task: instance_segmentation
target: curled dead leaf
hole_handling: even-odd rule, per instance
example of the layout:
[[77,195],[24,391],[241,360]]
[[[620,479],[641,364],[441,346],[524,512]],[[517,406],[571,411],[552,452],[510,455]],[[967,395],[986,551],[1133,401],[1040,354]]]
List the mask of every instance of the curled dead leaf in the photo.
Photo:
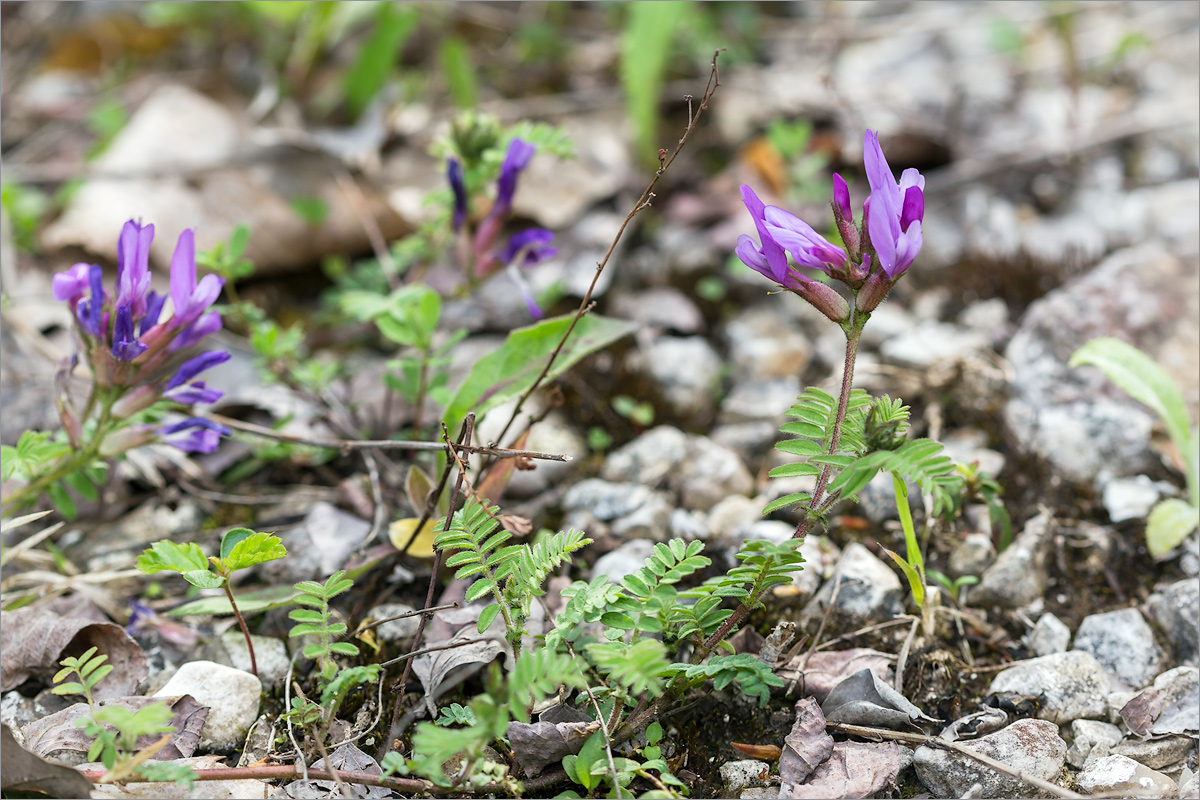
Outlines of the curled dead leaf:
[[736,750],[752,758],[765,761],[773,761],[780,758],[783,749],[776,745],[762,745],[746,744],[735,742],[730,742],[730,746]]

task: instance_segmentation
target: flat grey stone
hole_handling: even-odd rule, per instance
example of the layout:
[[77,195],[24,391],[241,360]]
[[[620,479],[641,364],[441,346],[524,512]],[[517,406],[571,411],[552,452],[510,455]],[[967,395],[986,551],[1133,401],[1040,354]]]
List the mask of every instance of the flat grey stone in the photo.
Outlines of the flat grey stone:
[[1100,719],[1107,715],[1111,681],[1103,667],[1091,654],[1076,650],[1036,658],[1004,670],[997,674],[989,686],[988,693],[1015,692],[1022,694],[1044,694],[1045,698],[1037,713],[1038,718],[1064,725],[1081,718]]
[[993,606],[1009,609],[1022,607],[1043,597],[1047,576],[1045,560],[1051,537],[1051,517],[1041,514],[1027,521],[1024,529],[997,558],[994,564],[983,573],[979,584],[971,588],[970,593],[972,603],[979,606]]
[[1155,643],[1153,633],[1148,624],[1136,608],[1128,608],[1115,611],[1090,615],[1083,619],[1075,635],[1074,649],[1090,653],[1117,678],[1130,688],[1137,689],[1151,683],[1163,668],[1163,654]]
[[1178,663],[1193,666],[1200,666],[1200,631],[1197,626],[1200,621],[1200,576],[1184,579],[1160,588],[1150,597],[1147,604],[1151,615],[1165,633],[1172,645],[1173,655]]
[[1124,738],[1121,729],[1115,725],[1100,721],[1079,719],[1070,723],[1073,740],[1067,752],[1066,758],[1068,763],[1077,769],[1082,769],[1090,759],[1109,754],[1109,750]]
[[1036,656],[1042,656],[1058,653],[1066,652],[1070,644],[1071,636],[1071,630],[1057,617],[1051,613],[1041,615],[1033,630],[1027,636],[1027,642],[1030,649]]
[[901,611],[901,600],[904,590],[895,572],[860,543],[853,542],[844,551],[833,579],[826,581],[802,612],[802,619],[809,619],[823,615],[832,598],[836,583],[840,581],[841,587],[834,602],[836,613],[856,622],[863,622],[896,617]]
[[1179,789],[1172,779],[1123,755],[1109,755],[1093,761],[1076,776],[1076,783],[1082,791],[1088,794],[1111,793],[1116,796],[1135,798],[1175,798]]
[[[1057,777],[1064,764],[1067,745],[1059,735],[1057,726],[1047,721],[1022,719],[997,732],[983,736],[976,740],[959,742],[962,747],[1000,761],[1025,774],[1051,781]],[[913,762],[918,779],[937,797],[962,797],[977,783],[980,788],[971,796],[981,798],[1005,798],[1029,796],[1029,787],[1024,781],[995,771],[968,756],[948,751],[922,746],[916,749]]]
[[1112,753],[1126,756],[1151,769],[1162,769],[1178,762],[1196,748],[1195,740],[1188,736],[1180,735],[1162,737],[1143,740],[1132,735],[1110,748]]

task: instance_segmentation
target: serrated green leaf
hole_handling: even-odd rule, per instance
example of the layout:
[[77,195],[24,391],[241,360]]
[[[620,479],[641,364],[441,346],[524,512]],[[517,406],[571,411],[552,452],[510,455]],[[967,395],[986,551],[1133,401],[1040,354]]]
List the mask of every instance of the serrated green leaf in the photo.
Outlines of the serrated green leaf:
[[254,534],[254,531],[246,528],[235,528],[226,532],[222,537],[219,556],[223,561],[228,559],[234,547],[238,544]]
[[[249,535],[241,538],[232,546],[227,557],[222,559],[228,572],[249,568],[259,564],[285,557],[287,553],[286,549],[278,537],[270,533],[256,532],[251,531]],[[225,548],[223,540],[222,552]]]
[[1169,552],[1183,542],[1200,524],[1200,510],[1179,498],[1169,498],[1157,503],[1148,516],[1146,526],[1146,539],[1148,549],[1151,555],[1157,558]]
[[199,546],[193,543],[180,544],[170,540],[160,540],[142,553],[137,560],[137,568],[144,573],[151,574],[166,570],[181,572],[208,570],[209,564],[208,560]]

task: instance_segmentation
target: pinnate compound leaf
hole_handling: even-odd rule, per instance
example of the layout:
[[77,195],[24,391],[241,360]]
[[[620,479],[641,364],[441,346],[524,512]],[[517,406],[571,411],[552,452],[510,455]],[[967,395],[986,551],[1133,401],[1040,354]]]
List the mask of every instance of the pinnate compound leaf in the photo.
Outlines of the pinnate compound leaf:
[[1181,543],[1200,523],[1200,510],[1179,498],[1169,498],[1159,502],[1151,511],[1146,522],[1146,539],[1150,554],[1156,558],[1169,552]]

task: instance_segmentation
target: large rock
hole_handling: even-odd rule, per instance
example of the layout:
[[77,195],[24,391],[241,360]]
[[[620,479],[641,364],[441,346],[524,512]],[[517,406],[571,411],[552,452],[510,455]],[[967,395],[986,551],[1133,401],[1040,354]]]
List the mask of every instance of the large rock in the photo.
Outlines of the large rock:
[[1045,459],[1057,473],[1074,482],[1092,484],[1107,469],[1116,477],[1132,476],[1154,469],[1156,459],[1149,446],[1155,415],[1113,385],[1095,368],[1068,369],[1067,363],[1072,353],[1087,341],[1098,336],[1115,336],[1137,345],[1170,369],[1177,363],[1185,396],[1196,396],[1195,367],[1186,365],[1196,360],[1196,320],[1200,315],[1200,302],[1194,295],[1199,273],[1194,263],[1183,262],[1153,244],[1117,251],[1086,274],[1063,285],[1031,304],[1004,354],[1014,370],[1012,396],[1005,408],[1006,425],[1022,448]]
[[[803,610],[802,618],[809,619],[822,616],[832,600],[836,613],[854,622],[863,622],[894,617],[900,614],[902,609],[901,600],[904,590],[894,570],[878,558],[860,543],[850,543],[843,553],[839,565],[835,571],[835,579],[827,581]],[[834,600],[833,593],[839,581],[841,585]]]
[[1160,588],[1149,598],[1148,607],[1153,618],[1165,632],[1172,645],[1174,657],[1179,663],[1196,666],[1200,660],[1200,587],[1200,576],[1184,579]]
[[[1023,774],[1049,781],[1057,777],[1064,764],[1067,746],[1054,724],[1041,720],[1022,719],[1001,730],[972,741],[961,742],[960,746],[1004,763]],[[1030,786],[1018,778],[1002,774],[965,755],[923,746],[915,750],[914,765],[918,778],[937,797],[962,797],[977,783],[980,788],[971,796],[981,798],[1030,797]]]
[[251,725],[258,715],[262,683],[253,674],[209,661],[193,661],[182,665],[172,678],[153,696],[166,697],[190,695],[200,704],[210,709],[200,735],[199,749],[203,751],[228,751],[242,744]]
[[1036,695],[1041,694],[1046,698],[1037,711],[1038,718],[1064,725],[1078,719],[1101,719],[1108,711],[1108,696],[1112,690],[1110,679],[1101,664],[1088,652],[1070,651],[1035,658],[1002,671],[995,676],[988,689],[988,693],[1007,692]]
[[1155,643],[1152,630],[1136,607],[1090,615],[1084,618],[1076,632],[1074,649],[1090,653],[1113,675],[1130,688],[1137,689],[1151,683],[1163,668],[1163,654]]

